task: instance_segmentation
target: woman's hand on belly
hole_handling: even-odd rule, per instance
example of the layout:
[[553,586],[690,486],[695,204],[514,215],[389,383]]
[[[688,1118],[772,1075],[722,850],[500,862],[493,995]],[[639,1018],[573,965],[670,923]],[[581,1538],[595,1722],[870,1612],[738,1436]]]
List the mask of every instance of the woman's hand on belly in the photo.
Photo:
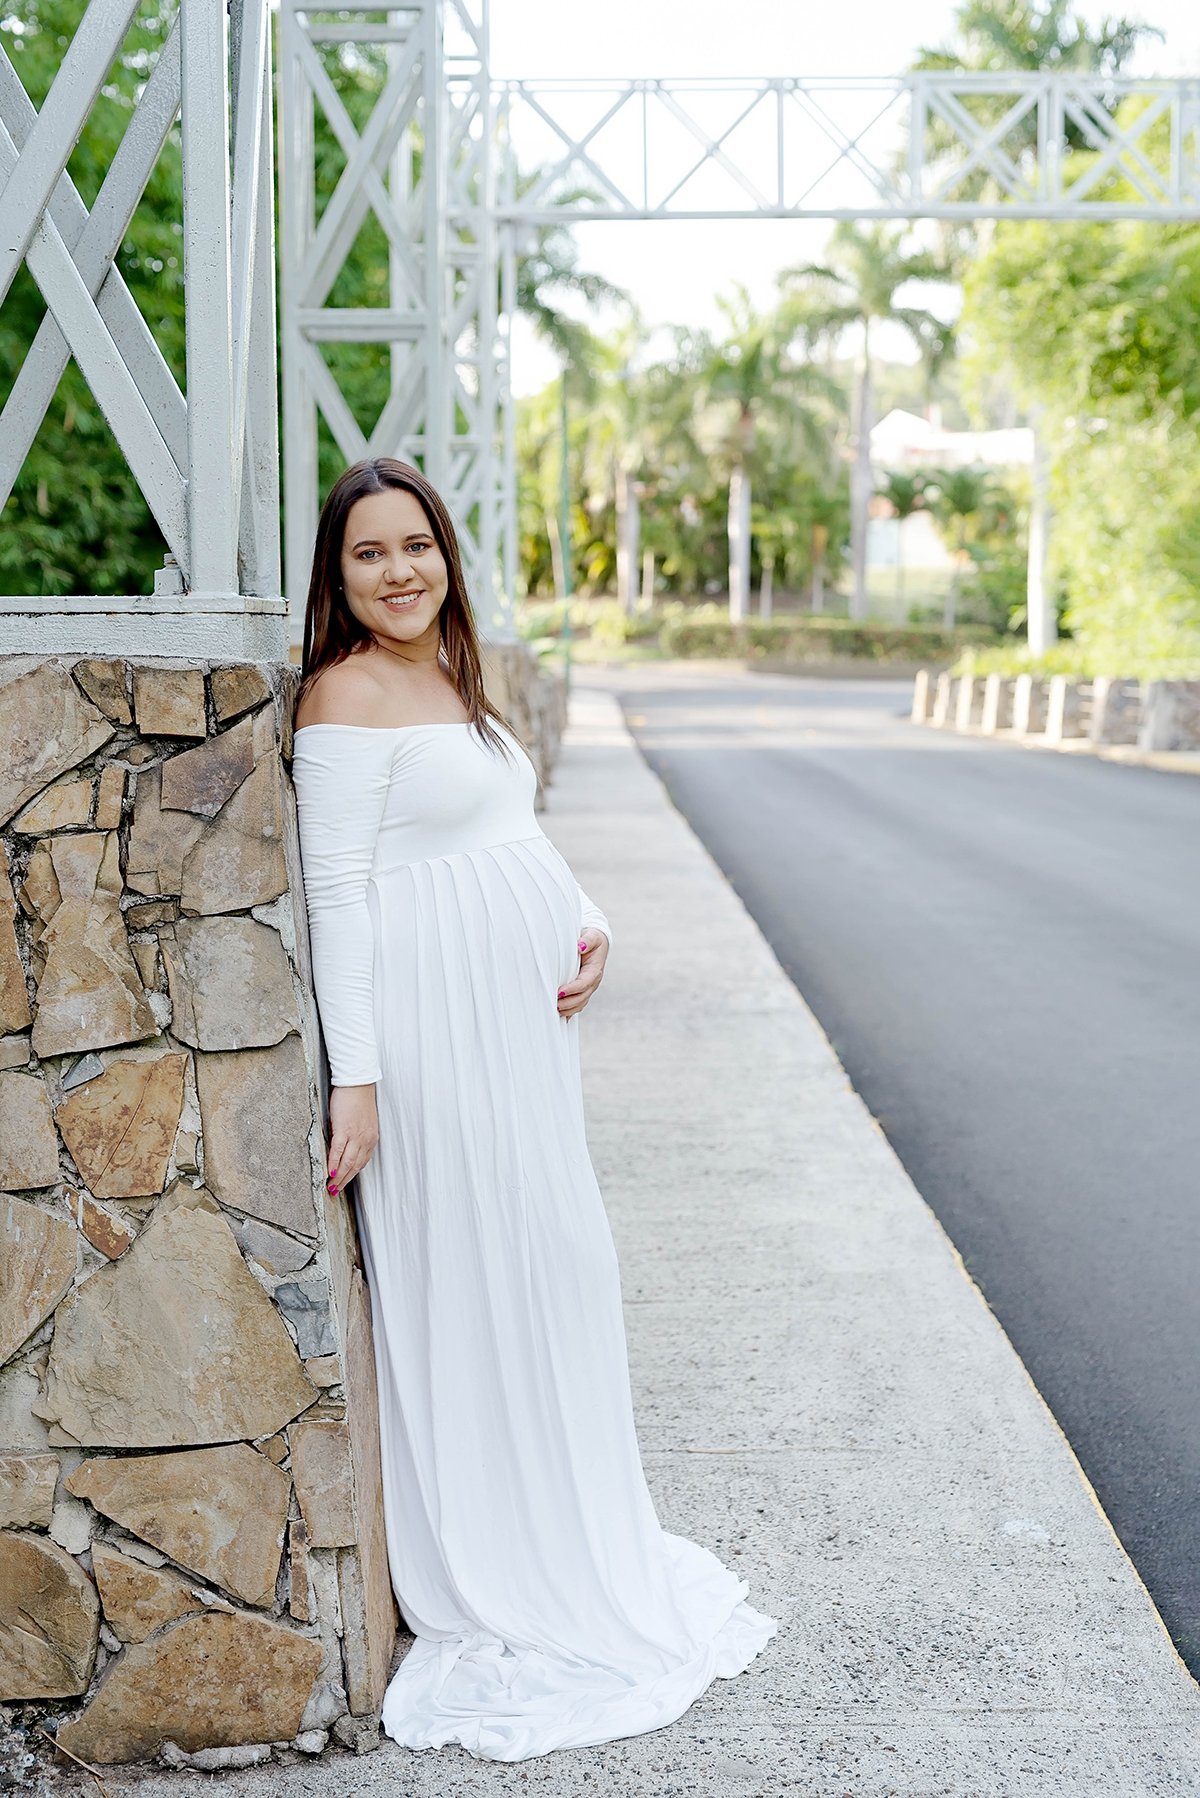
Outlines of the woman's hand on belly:
[[327,1187],[335,1194],[344,1189],[369,1161],[377,1145],[379,1134],[375,1086],[371,1084],[331,1087],[329,1108],[330,1132]]
[[604,933],[588,926],[579,933],[581,967],[578,974],[558,989],[558,1010],[561,1016],[572,1016],[581,1011],[600,984],[610,944]]

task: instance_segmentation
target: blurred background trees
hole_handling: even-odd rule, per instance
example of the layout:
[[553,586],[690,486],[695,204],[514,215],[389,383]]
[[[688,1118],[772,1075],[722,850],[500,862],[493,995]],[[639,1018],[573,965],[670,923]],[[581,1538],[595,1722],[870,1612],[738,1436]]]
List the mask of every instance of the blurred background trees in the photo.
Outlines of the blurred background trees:
[[[726,286],[716,328],[645,326],[630,297],[583,263],[573,233],[559,225],[531,233],[518,265],[518,305],[558,361],[559,376],[518,403],[519,618],[533,636],[559,628],[567,592],[610,646],[650,632],[688,606],[779,631],[790,616],[937,629],[1022,648],[1030,470],[995,447],[1035,417],[1049,464],[1051,588],[1065,657],[1082,672],[1195,674],[1200,660],[1200,224],[1007,221],[973,228],[839,223],[820,260],[783,272],[772,296]],[[148,592],[164,546],[98,408],[72,362],[4,510],[0,580],[9,592]],[[1068,0],[964,0],[942,45],[918,52],[919,68],[1068,68],[1117,75],[1154,28],[1119,16],[1088,23]],[[171,134],[117,259],[175,377],[184,383],[178,129]],[[68,166],[86,204],[92,204],[175,7],[146,0]],[[77,22],[81,0],[5,0],[0,41],[39,106]],[[388,348],[344,342],[326,348],[352,413],[369,429],[389,396]],[[386,296],[388,240],[370,212],[330,298],[339,306],[373,306]],[[25,269],[0,309],[0,404],[7,399],[45,308]],[[366,122],[384,77],[382,62],[332,43],[321,48],[328,76],[356,126]],[[318,115],[316,201],[319,214],[344,169],[344,152]],[[926,430],[925,448],[889,451],[888,416]],[[319,471],[325,489],[341,469],[336,444],[322,427]],[[1095,153],[1073,126],[1062,152],[1082,171]],[[1008,154],[1031,155],[1017,127]],[[1105,194],[1121,198],[1119,175],[1107,173]]]

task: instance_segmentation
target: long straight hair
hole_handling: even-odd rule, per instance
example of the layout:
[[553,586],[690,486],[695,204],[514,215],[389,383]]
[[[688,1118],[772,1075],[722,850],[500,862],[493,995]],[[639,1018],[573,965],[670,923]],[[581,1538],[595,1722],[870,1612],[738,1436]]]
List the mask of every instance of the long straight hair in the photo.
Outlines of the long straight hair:
[[448,569],[448,590],[439,612],[439,638],[450,678],[481,738],[510,753],[510,747],[495,729],[494,720],[513,728],[485,694],[477,629],[467,589],[453,520],[441,496],[420,470],[392,457],[375,457],[350,465],[332,485],[322,508],[316,532],[306,610],[300,682],[296,693],[296,706],[320,673],[375,642],[372,634],[351,611],[342,587],[341,558],[348,513],[358,498],[392,489],[409,492],[422,506]]

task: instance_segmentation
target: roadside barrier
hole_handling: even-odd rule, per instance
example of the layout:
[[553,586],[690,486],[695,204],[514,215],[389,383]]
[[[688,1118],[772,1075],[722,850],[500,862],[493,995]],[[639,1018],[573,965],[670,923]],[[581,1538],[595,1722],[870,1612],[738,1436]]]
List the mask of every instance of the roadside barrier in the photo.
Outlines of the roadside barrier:
[[1032,740],[1056,747],[1075,742],[1104,746],[1136,747],[1140,751],[1200,751],[1200,680],[1139,680],[1116,676],[1082,677],[990,674],[984,677],[921,669],[914,678],[911,721],[971,733]]

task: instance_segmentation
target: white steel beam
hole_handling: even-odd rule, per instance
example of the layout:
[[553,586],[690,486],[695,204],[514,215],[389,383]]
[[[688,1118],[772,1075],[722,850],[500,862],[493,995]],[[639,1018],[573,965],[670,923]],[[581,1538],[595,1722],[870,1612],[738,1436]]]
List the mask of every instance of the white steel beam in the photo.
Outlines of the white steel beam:
[[[485,637],[511,635],[511,617],[498,584],[501,383],[495,359],[499,301],[494,194],[495,148],[485,0],[421,0],[364,14],[360,23],[330,22],[301,0],[281,0],[281,255],[287,544],[286,583],[292,604],[292,639],[299,640],[317,516],[317,452],[322,419],[346,462],[386,454],[419,464],[442,493],[455,518],[480,627]],[[322,352],[322,344],[381,344],[390,356],[389,394],[369,435],[359,424]],[[388,239],[387,305],[336,307],[328,299],[366,218],[373,213]],[[357,129],[337,92],[336,58],[369,47],[384,52],[386,73],[369,118]],[[337,140],[345,167],[317,223],[315,169],[318,117]]]
[[[75,358],[163,534],[173,564],[157,576],[150,595],[0,596],[0,650],[168,653],[278,655],[287,642],[279,580],[272,129],[269,0],[183,0],[89,213],[64,168],[137,10],[137,0],[90,0],[40,112],[36,112],[6,55],[0,49],[0,294],[24,259],[48,306],[0,415],[0,505],[6,502],[71,355]],[[187,398],[180,390],[113,260],[176,117],[181,116]],[[230,189],[230,30],[234,44],[237,112],[232,196]]]
[[[176,20],[161,51],[89,214],[68,175],[61,176],[48,210],[164,439],[182,478],[186,463],[186,408],[182,394],[113,260],[179,107],[179,34]],[[20,368],[0,416],[0,509],[7,501],[69,359],[71,350],[48,310]],[[37,114],[10,62],[0,56],[0,119],[5,120],[18,149],[23,148]]]
[[[1198,82],[1030,72],[967,73],[938,71],[893,78],[776,78],[591,80],[513,79],[495,84],[502,150],[541,175],[534,185],[501,205],[498,216],[535,224],[590,220],[784,218],[790,219],[1195,218],[1200,198],[1200,138],[1197,115]],[[1064,153],[1068,129],[1083,139],[1094,159],[1068,158]]]
[[[169,543],[177,551],[187,544],[183,486],[176,466],[152,416],[48,210],[38,220],[28,247],[27,265],[63,338],[71,349]],[[0,120],[0,177],[19,167],[19,156],[7,126]]]
[[[248,598],[268,598],[283,611],[279,505],[279,389],[277,371],[277,307],[275,281],[275,188],[272,69],[269,25],[264,18],[264,33],[258,37],[261,70],[254,78],[258,104],[256,184],[257,199],[252,218],[241,224],[235,212],[233,239],[235,251],[240,256],[242,231],[251,239],[251,273],[245,292],[245,320],[237,328],[245,334],[249,362],[245,378],[244,430],[237,432],[243,447],[239,547],[239,591]],[[239,135],[241,130],[240,86],[238,99]],[[239,28],[244,14],[231,16]],[[281,647],[286,646],[286,632],[281,629]]]
[[82,128],[137,10],[138,0],[92,0],[71,40],[38,117],[24,144],[19,164],[9,172],[4,191],[5,230],[0,245],[0,304],[7,295],[13,278],[26,255],[53,192],[80,135]]
[[234,473],[234,346],[230,217],[228,36],[226,8],[182,0],[182,105],[184,261],[188,293],[207,300],[187,306],[185,314],[188,378],[188,439],[189,585],[214,592],[234,591],[237,584],[236,549],[240,473]]

